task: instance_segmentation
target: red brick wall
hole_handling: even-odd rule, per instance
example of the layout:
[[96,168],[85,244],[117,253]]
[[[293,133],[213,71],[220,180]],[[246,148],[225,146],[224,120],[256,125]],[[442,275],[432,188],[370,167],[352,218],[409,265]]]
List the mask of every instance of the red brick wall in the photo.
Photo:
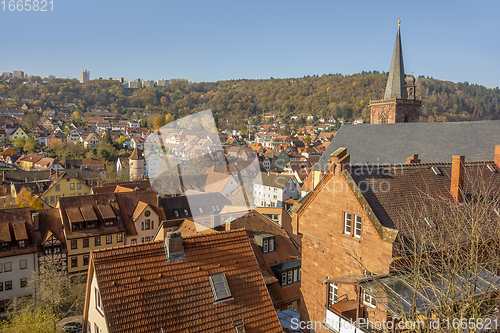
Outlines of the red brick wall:
[[[302,264],[301,287],[304,300],[300,308],[301,320],[322,321],[325,317],[325,305],[327,301],[327,286],[324,281],[328,278],[351,276],[364,274],[361,266],[354,257],[358,258],[365,268],[374,273],[388,273],[390,264],[392,260],[392,244],[381,241],[377,233],[370,223],[341,175],[334,175],[307,208],[300,219],[300,230],[303,234],[302,243]],[[354,215],[362,216],[362,225],[361,238],[355,238],[344,234],[344,211],[353,214],[353,229],[354,227]],[[356,299],[356,292],[355,285],[339,285],[338,293],[339,297],[345,294],[351,299]],[[330,332],[321,329],[316,332]]]
[[379,118],[382,113],[385,113],[386,117],[387,123],[403,123],[406,114],[408,117],[408,122],[419,122],[420,112],[420,105],[417,103],[412,104],[408,104],[397,102],[397,103],[392,99],[391,102],[383,103],[375,103],[371,105],[371,117],[370,124],[379,124]]

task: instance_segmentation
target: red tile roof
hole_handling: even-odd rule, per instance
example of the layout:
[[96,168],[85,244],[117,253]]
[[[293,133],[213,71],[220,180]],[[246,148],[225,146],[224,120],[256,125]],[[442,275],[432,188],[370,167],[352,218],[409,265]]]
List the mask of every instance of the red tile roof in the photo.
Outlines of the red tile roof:
[[[133,332],[174,332],[235,332],[235,324],[243,323],[247,333],[260,332],[273,333],[282,331],[247,236],[244,230],[225,232],[184,238],[183,245],[186,259],[167,263],[163,241],[103,250],[92,254],[92,261],[101,295],[104,312],[110,333]],[[225,301],[215,303],[209,279],[210,274],[225,273],[232,297]]]

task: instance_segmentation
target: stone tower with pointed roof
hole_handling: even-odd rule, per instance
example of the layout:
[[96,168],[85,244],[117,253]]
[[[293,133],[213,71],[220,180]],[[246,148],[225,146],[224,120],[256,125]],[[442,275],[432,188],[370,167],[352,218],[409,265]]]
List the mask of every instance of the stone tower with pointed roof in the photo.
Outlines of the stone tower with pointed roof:
[[137,180],[144,176],[144,159],[137,148],[134,148],[133,152],[129,158],[129,180],[132,181]]
[[405,75],[404,70],[400,31],[400,22],[398,22],[398,30],[391,65],[384,96],[382,100],[373,101],[370,103],[371,111],[371,124],[389,123],[418,122],[420,115],[421,101],[416,99],[415,92],[415,78],[411,75]]

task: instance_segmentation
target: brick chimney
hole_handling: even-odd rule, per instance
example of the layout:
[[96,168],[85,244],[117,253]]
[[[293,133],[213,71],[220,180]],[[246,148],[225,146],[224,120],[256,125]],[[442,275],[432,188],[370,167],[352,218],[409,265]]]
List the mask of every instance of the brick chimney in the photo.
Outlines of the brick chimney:
[[349,169],[350,165],[350,156],[347,152],[347,148],[340,148],[335,151],[335,152],[331,154],[330,158],[328,161],[328,171],[329,171],[335,174],[339,174],[341,172],[346,169]]
[[183,246],[183,240],[180,232],[167,232],[164,242],[164,246],[167,262],[172,262],[186,259]]
[[499,167],[500,169],[500,145],[496,145],[498,146],[495,146],[495,150],[494,161],[498,168]]
[[422,160],[418,159],[418,154],[415,154],[407,158],[404,164],[417,164],[422,162],[420,161]]
[[451,183],[450,191],[453,196],[459,203],[463,203],[463,190],[465,170],[464,166],[465,160],[465,156],[453,156],[452,159]]

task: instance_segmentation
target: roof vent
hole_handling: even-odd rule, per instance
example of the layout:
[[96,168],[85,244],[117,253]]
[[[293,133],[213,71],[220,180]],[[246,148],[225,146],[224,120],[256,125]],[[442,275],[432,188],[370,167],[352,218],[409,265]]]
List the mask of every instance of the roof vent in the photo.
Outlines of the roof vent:
[[442,173],[438,167],[434,166],[430,168],[432,169],[432,171],[437,175],[442,175]]
[[430,218],[426,218],[424,219],[427,224],[432,228],[436,228],[436,225],[434,221]]
[[488,164],[487,167],[491,172],[497,172],[497,170],[490,164]]

